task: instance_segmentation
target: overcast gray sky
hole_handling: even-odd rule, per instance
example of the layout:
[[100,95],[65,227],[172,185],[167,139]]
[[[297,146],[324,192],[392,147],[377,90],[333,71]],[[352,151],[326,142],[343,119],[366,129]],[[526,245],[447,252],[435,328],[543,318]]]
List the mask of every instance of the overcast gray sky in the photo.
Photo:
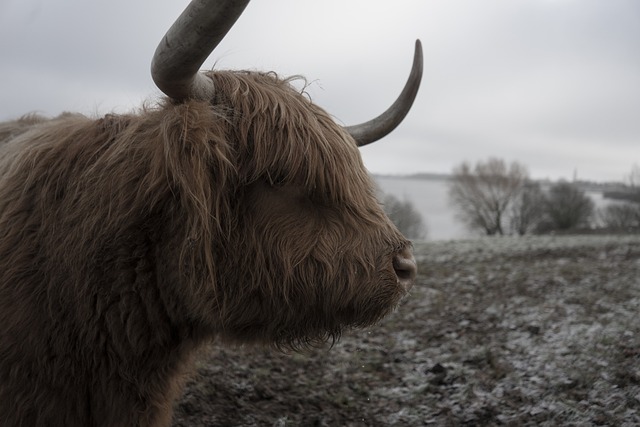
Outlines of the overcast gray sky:
[[[366,121],[386,109],[398,95],[409,73],[415,38],[422,39],[426,67],[417,101],[402,125],[387,138],[361,150],[366,164],[373,173],[447,172],[464,160],[474,162],[495,156],[524,163],[534,178],[579,178],[597,180],[622,180],[640,160],[640,0],[399,0],[394,2],[369,0],[254,0],[222,43],[205,64],[204,68],[273,70],[283,75],[303,74],[311,83],[307,90],[313,100],[333,114],[339,122],[348,125]],[[91,115],[128,111],[159,96],[149,75],[150,59],[161,37],[189,1],[185,0],[0,0],[0,121],[34,111],[53,116],[63,111],[76,111]]]

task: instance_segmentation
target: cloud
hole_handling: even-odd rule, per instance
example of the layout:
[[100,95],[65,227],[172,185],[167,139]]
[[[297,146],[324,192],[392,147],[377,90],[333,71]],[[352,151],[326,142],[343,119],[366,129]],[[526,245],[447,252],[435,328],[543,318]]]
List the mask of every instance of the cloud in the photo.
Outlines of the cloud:
[[[443,2],[418,0],[384,3],[365,0],[309,2],[294,0],[253,1],[204,67],[275,70],[284,75],[301,74],[308,78],[311,98],[345,124],[359,123],[382,113],[399,94],[409,71],[415,38],[423,40],[426,71],[416,104],[403,124],[393,134],[362,153],[367,166],[375,172],[448,171],[457,163],[497,156],[526,163],[534,175],[569,178],[577,166],[591,179],[609,179],[627,172],[633,163],[640,163],[640,54],[640,5],[633,0],[562,0],[548,1],[450,0]],[[168,0],[89,2],[81,0],[6,0],[0,4],[0,94],[0,121],[37,109],[50,116],[69,109],[89,114],[126,111],[158,95],[149,75],[149,63],[158,41],[188,2]]]

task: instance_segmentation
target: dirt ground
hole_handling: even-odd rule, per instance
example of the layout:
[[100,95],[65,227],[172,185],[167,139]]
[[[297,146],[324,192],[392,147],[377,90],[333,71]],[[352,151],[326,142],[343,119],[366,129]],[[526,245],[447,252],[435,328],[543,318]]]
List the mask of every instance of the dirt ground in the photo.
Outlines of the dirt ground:
[[334,347],[287,355],[264,349],[211,347],[199,365],[197,376],[190,382],[181,401],[176,406],[174,426],[501,426],[597,426],[640,426],[640,236],[630,236],[596,236],[501,238],[417,244],[415,248],[420,270],[419,282],[395,313],[373,328],[347,332]]

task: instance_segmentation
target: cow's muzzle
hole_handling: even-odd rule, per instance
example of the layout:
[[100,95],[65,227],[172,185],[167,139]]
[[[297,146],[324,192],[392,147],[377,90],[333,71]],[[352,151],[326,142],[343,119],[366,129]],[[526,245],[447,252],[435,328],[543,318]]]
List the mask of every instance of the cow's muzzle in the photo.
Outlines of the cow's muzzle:
[[414,284],[417,273],[417,265],[414,257],[411,248],[407,247],[396,254],[393,258],[393,266],[398,282],[406,291],[409,291]]

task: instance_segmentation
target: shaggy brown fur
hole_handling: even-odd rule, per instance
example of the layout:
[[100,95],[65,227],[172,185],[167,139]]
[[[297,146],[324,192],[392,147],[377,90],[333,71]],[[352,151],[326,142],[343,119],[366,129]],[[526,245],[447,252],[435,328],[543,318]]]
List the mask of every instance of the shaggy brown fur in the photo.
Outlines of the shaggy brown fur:
[[409,245],[383,214],[354,141],[330,116],[275,75],[238,72],[211,72],[218,93],[211,102],[189,101],[177,104],[171,102],[130,115],[109,115],[99,120],[68,114],[49,121],[33,116],[0,125],[0,419],[1,426],[158,426],[170,424],[172,401],[177,397],[194,352],[208,340],[263,343],[291,349],[338,337],[344,327],[372,324],[393,309],[406,291],[398,282],[392,264],[392,256]]

